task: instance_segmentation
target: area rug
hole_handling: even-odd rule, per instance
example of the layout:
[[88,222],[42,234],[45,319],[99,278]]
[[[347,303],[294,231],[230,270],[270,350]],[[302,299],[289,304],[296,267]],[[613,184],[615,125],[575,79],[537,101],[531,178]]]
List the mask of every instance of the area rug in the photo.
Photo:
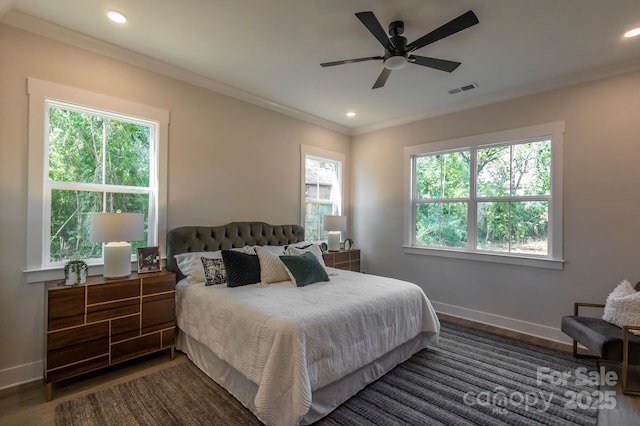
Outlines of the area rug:
[[[438,345],[421,351],[363,390],[316,424],[320,426],[345,425],[597,425],[597,403],[598,387],[595,364],[587,360],[576,360],[569,355],[442,321],[442,331]],[[56,408],[56,425],[258,425],[259,421],[234,398],[188,361],[120,385],[59,404]]]

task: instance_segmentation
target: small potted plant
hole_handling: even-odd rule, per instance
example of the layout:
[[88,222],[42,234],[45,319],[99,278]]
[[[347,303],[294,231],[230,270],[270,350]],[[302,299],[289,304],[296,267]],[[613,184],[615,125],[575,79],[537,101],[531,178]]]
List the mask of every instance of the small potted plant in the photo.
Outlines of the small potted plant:
[[351,250],[353,247],[353,240],[350,238],[346,238],[344,242],[345,246],[345,250]]
[[86,283],[86,279],[88,272],[88,265],[82,260],[76,259],[74,260],[70,260],[66,263],[64,268],[65,280],[65,285],[73,285],[82,284]]

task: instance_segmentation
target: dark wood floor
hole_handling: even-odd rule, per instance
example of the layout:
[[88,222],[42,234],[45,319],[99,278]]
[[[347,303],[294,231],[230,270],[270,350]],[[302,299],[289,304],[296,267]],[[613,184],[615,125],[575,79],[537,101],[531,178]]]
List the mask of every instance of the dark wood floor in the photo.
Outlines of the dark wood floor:
[[[111,368],[54,384],[52,401],[47,402],[45,396],[45,385],[41,382],[35,382],[0,391],[0,425],[14,425],[18,426],[37,425],[55,425],[54,413],[56,405],[63,401],[76,398],[91,393],[185,362],[189,362],[186,356],[177,350],[175,360],[171,360],[167,351],[118,365]],[[598,426],[627,426],[640,425],[640,397],[631,397],[623,395],[619,384],[606,389],[615,392],[616,407],[611,410],[600,410]],[[445,315],[439,314],[441,318],[496,333],[556,349],[570,351],[569,346],[494,327],[459,319]],[[619,365],[607,364],[605,368],[619,371]]]

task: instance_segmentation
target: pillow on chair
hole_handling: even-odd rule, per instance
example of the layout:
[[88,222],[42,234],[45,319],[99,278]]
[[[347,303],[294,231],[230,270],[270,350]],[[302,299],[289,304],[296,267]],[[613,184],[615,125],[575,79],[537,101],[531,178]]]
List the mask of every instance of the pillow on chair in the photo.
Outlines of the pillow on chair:
[[[627,325],[640,326],[640,292],[636,291],[629,281],[623,280],[611,293],[607,298],[602,319],[620,327]],[[640,330],[630,330],[633,334],[640,335]]]

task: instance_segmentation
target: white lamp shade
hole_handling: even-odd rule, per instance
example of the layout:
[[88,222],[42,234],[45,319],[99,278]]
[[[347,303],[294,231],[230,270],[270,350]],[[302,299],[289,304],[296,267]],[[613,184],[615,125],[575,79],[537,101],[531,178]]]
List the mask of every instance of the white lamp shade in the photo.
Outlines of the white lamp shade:
[[347,227],[347,216],[336,216],[324,215],[323,218],[323,229],[326,231],[336,231],[341,232],[346,231]]
[[111,242],[138,241],[144,239],[144,215],[141,213],[93,213],[91,217],[91,243],[102,242]]
[[91,217],[91,242],[95,243],[100,242],[106,242],[103,255],[104,259],[103,276],[106,278],[120,278],[129,276],[131,273],[131,265],[132,259],[131,244],[127,241],[138,241],[144,239],[144,215],[140,213],[93,213]]

